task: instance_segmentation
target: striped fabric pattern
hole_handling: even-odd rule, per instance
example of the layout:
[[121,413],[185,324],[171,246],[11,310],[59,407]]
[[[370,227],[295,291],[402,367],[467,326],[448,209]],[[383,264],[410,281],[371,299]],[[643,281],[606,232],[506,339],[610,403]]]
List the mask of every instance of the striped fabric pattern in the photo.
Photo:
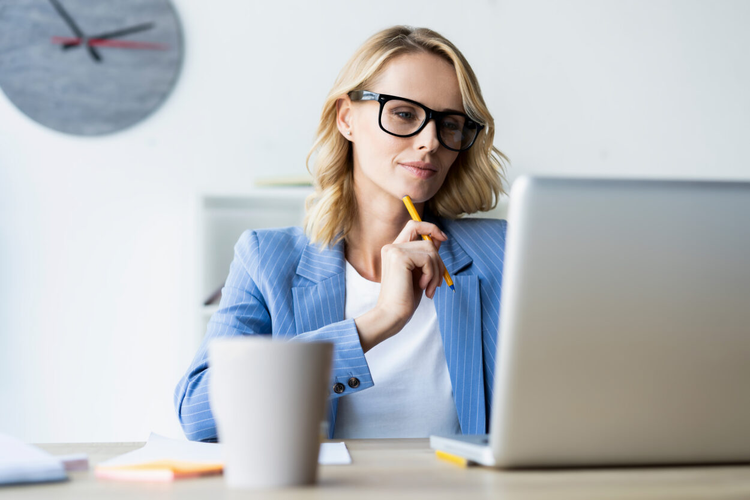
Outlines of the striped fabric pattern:
[[[329,341],[334,343],[334,357],[330,387],[341,382],[346,389],[340,394],[329,392],[329,438],[333,438],[338,398],[374,386],[353,318],[343,321],[345,302],[345,275],[344,242],[323,251],[310,243],[299,227],[281,229],[247,230],[238,240],[218,311],[211,317],[206,335],[190,366],[175,390],[174,401],[179,420],[188,439],[208,442],[217,441],[217,433],[208,398],[209,367],[206,347],[216,338],[241,335],[266,335],[291,341]],[[446,286],[438,287],[434,300],[461,429],[464,434],[487,434],[492,397],[499,314],[506,222],[492,219],[465,219],[453,221],[433,218],[427,213],[425,219],[438,225],[450,237],[438,251],[455,283],[455,294]],[[358,378],[361,384],[355,390],[346,383],[352,377]]]

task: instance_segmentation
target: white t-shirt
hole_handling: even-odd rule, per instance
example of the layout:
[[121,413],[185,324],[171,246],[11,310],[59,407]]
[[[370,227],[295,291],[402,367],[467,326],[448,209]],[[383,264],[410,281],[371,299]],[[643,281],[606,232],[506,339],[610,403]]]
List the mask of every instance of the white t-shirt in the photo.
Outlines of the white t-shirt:
[[[433,300],[423,295],[418,307],[410,321],[399,333],[375,346],[365,355],[374,383],[373,387],[339,398],[333,438],[408,438],[427,437],[432,434],[461,434],[453,394]],[[381,284],[366,280],[346,261],[346,290],[345,319],[355,318],[376,306]]]

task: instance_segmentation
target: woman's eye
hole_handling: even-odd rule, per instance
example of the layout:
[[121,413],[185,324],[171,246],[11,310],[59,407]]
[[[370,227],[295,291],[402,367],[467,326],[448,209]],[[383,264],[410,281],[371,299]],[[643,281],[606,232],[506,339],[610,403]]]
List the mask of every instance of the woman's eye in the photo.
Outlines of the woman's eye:
[[392,114],[402,120],[407,121],[412,121],[418,118],[417,117],[416,113],[410,110],[405,110],[393,110]]
[[459,126],[457,123],[450,121],[444,121],[442,125],[444,129],[451,131],[455,131],[459,130]]

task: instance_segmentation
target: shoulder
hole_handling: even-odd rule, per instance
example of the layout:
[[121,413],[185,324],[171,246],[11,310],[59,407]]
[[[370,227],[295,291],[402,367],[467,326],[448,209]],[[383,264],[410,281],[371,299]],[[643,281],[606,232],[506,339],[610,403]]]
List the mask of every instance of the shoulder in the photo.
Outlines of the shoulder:
[[242,262],[246,270],[256,277],[258,272],[264,269],[274,269],[283,260],[285,266],[298,261],[304,249],[310,242],[300,227],[283,227],[285,228],[261,229],[254,229],[244,231],[235,245],[235,258]]
[[235,251],[242,254],[251,255],[257,254],[262,256],[270,252],[282,251],[287,252],[297,249],[301,252],[304,247],[308,244],[308,240],[303,231],[300,227],[286,227],[282,228],[262,229],[250,229],[243,232],[235,246]]
[[495,271],[499,271],[503,264],[507,226],[507,221],[499,219],[467,218],[455,220],[446,220],[444,225],[445,231],[450,237],[455,238],[456,242],[471,256],[475,263],[490,267]]
[[507,221],[501,219],[479,218],[465,218],[454,220],[443,219],[443,226],[449,234],[452,234],[460,238],[472,241],[490,239],[494,241],[500,241],[504,242],[507,229]]

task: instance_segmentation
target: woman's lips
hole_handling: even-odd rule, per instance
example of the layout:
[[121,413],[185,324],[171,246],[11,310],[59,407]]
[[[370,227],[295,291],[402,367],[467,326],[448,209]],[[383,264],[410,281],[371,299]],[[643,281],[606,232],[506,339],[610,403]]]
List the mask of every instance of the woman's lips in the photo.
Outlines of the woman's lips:
[[437,171],[432,164],[421,162],[406,162],[402,163],[399,163],[400,166],[411,173],[415,176],[422,179],[426,179],[431,177],[437,173]]

